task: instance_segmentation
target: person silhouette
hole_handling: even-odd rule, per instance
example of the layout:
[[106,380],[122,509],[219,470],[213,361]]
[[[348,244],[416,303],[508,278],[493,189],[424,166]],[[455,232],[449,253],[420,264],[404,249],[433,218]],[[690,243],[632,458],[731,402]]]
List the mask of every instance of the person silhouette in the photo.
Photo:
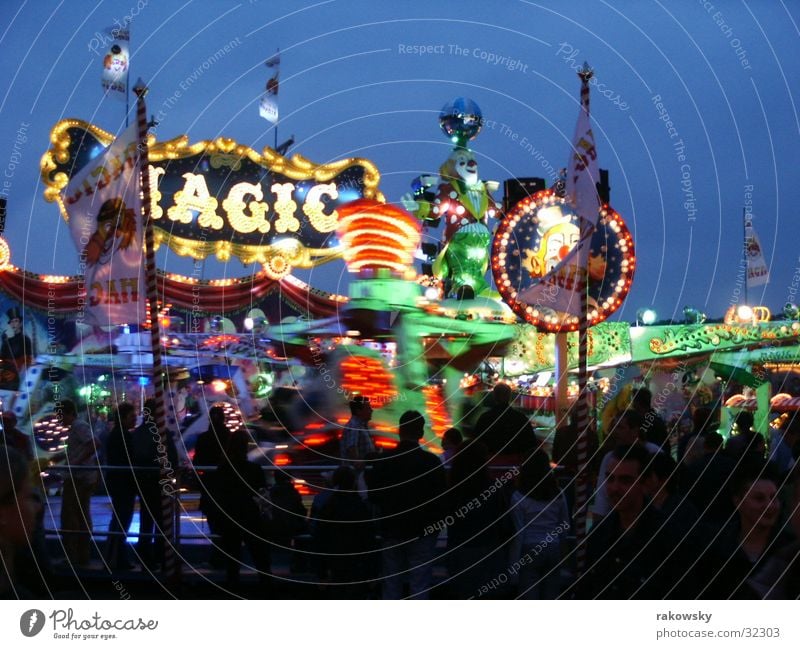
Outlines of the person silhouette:
[[136,423],[136,409],[131,403],[123,402],[118,405],[115,416],[112,420],[114,425],[108,436],[106,447],[106,463],[115,468],[107,469],[106,478],[106,487],[111,500],[112,516],[109,528],[109,535],[105,551],[106,560],[110,570],[127,569],[131,567],[127,554],[126,538],[133,516],[137,490],[135,477],[131,467],[133,456],[133,443],[131,431]]
[[23,320],[21,310],[17,307],[11,307],[5,312],[8,319],[8,329],[0,337],[0,360],[5,361],[3,370],[0,374],[0,388],[14,390],[18,388],[20,375],[27,365],[33,352],[32,340],[23,332]]
[[230,436],[219,461],[217,477],[217,503],[220,508],[220,544],[226,558],[227,586],[237,588],[240,579],[242,543],[247,546],[262,585],[269,587],[271,574],[271,550],[269,542],[269,531],[261,513],[259,502],[263,500],[267,487],[266,480],[261,467],[247,460],[248,438],[244,432],[239,431]]
[[406,411],[399,419],[399,444],[393,451],[375,460],[373,470],[367,473],[368,496],[370,501],[381,510],[379,518],[384,546],[382,555],[383,599],[400,599],[403,594],[403,581],[408,578],[411,598],[429,599],[433,577],[432,567],[438,536],[438,523],[446,512],[446,472],[439,458],[419,445],[425,430],[425,418],[418,411]]

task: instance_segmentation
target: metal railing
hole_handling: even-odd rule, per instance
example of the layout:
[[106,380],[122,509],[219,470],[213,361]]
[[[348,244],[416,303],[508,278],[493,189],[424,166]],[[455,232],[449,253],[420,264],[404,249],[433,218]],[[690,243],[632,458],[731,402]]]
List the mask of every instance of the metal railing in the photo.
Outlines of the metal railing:
[[[178,502],[182,494],[199,494],[199,491],[182,491],[181,478],[188,476],[195,480],[201,478],[201,474],[213,473],[219,470],[219,466],[193,466],[174,469],[175,495],[172,501],[172,510],[174,538],[170,539],[174,547],[178,548],[182,540],[215,539],[218,535],[210,534],[183,534],[180,528],[180,517],[182,512],[189,511],[178,506]],[[131,475],[135,478],[137,474],[148,473],[161,473],[161,467],[124,465],[76,465],[60,464],[42,468],[41,475],[52,473],[68,474],[65,481],[74,473],[95,472],[123,472]],[[279,471],[290,475],[296,473],[316,473],[334,471],[337,465],[317,465],[289,466],[261,465],[262,471],[272,473]],[[126,531],[113,531],[100,529],[91,531],[92,538],[108,538],[114,536],[145,538],[154,538],[163,536],[160,532],[131,534]],[[61,528],[44,528],[43,532],[47,538],[56,538],[66,534],[86,534],[85,530],[65,530]],[[96,496],[105,486],[105,480],[100,480],[92,497]],[[161,527],[160,512],[153,512],[157,528]],[[313,487],[320,491],[327,489],[325,485],[314,485]],[[52,497],[45,493],[45,501]],[[112,517],[116,514],[112,511]]]

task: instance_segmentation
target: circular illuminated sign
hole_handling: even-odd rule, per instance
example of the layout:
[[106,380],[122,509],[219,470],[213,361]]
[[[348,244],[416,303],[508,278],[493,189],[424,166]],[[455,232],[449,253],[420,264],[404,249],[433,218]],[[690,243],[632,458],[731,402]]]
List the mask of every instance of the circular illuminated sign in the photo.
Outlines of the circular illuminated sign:
[[[507,215],[495,233],[492,248],[492,272],[499,291],[504,301],[521,317],[543,331],[552,332],[577,330],[579,326],[579,300],[576,255],[571,255],[580,238],[579,217],[564,199],[547,190],[523,199]],[[597,226],[591,236],[588,270],[588,321],[591,326],[603,321],[618,309],[630,289],[635,267],[635,257],[632,237],[620,215],[609,206],[602,206]]]

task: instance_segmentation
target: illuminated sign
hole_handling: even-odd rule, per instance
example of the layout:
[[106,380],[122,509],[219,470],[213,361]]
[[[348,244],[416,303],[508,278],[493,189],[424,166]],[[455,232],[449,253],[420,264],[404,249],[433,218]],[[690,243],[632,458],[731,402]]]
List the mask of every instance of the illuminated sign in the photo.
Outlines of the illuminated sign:
[[[150,136],[149,143],[151,207],[157,245],[165,243],[178,254],[202,259],[214,253],[222,261],[236,255],[245,264],[260,262],[274,277],[285,275],[294,267],[310,267],[339,256],[341,251],[336,235],[340,205],[362,198],[385,200],[377,188],[380,174],[369,160],[353,158],[317,165],[297,155],[288,160],[267,147],[262,154],[225,137],[189,145],[186,135],[161,143]],[[92,125],[76,120],[64,120],[57,124],[51,134],[52,147],[42,159],[41,172],[46,186],[45,199],[58,203],[65,220],[66,214],[61,193],[72,175],[88,163],[113,141],[112,135]]]
[[[572,254],[580,239],[579,218],[563,197],[557,196],[549,189],[524,198],[511,209],[495,232],[492,249],[492,270],[500,295],[516,314],[545,332],[575,331],[579,325],[579,269]],[[632,237],[621,217],[608,205],[601,207],[597,226],[591,235],[587,266],[588,285],[587,298],[587,317],[590,327],[602,322],[621,306],[630,288],[635,268],[635,257]]]

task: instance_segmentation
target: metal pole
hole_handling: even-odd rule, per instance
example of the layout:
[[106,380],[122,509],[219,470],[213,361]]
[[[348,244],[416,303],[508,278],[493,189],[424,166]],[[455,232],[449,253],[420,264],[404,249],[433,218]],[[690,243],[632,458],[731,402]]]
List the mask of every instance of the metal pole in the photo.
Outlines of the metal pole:
[[129,70],[126,76],[126,99],[125,120],[125,124],[126,130],[129,126],[129,96],[130,92],[129,85]]
[[[153,361],[153,376],[155,412],[151,414],[158,431],[160,443],[164,449],[168,448],[163,384],[164,376],[161,351],[161,344],[153,229],[150,198],[146,108],[144,98],[148,88],[138,84],[134,91],[137,96],[137,112],[142,180],[143,214],[146,258],[145,263],[146,291],[149,308],[149,315]],[[162,486],[161,511],[162,532],[165,538],[163,570],[168,580],[172,582],[178,582],[180,575],[175,545],[174,506],[174,495],[175,491],[167,462],[161,462],[160,475],[160,482]]]
[[[278,105],[278,97],[280,90],[280,48],[277,48],[275,56],[279,59],[277,64],[278,68],[278,89],[275,94],[276,105]],[[274,148],[277,153],[278,141],[278,130],[279,118],[276,120],[274,132]],[[280,115],[280,110],[277,114]]]
[[[576,412],[578,429],[577,448],[577,468],[574,520],[577,553],[576,558],[576,569],[579,577],[584,571],[586,564],[586,526],[589,495],[588,464],[588,437],[592,432],[587,385],[588,374],[587,369],[587,346],[588,334],[587,299],[588,283],[587,272],[588,250],[579,256],[579,287],[580,309],[578,337],[578,381],[579,391]],[[589,81],[592,75],[590,70],[578,72],[582,82],[581,89],[581,104],[584,111],[589,112]],[[580,218],[580,241],[588,246],[588,235],[591,227],[584,218]]]
[[749,305],[748,292],[749,259],[747,245],[747,238],[746,209],[743,207],[743,250],[742,250],[745,269],[744,296],[744,301],[745,305]]
[[569,409],[568,394],[568,342],[567,338],[568,334],[564,332],[559,332],[555,334],[555,368],[556,374],[555,395],[556,429],[565,426],[569,423],[567,417]]
[[[130,88],[130,68],[132,56],[131,55],[131,50],[130,29],[129,27],[128,36],[128,65],[126,73],[125,91],[126,97],[126,105],[125,116],[126,120],[125,125],[127,129],[129,125],[129,114],[130,106],[129,108]],[[141,138],[141,132],[140,135]]]

